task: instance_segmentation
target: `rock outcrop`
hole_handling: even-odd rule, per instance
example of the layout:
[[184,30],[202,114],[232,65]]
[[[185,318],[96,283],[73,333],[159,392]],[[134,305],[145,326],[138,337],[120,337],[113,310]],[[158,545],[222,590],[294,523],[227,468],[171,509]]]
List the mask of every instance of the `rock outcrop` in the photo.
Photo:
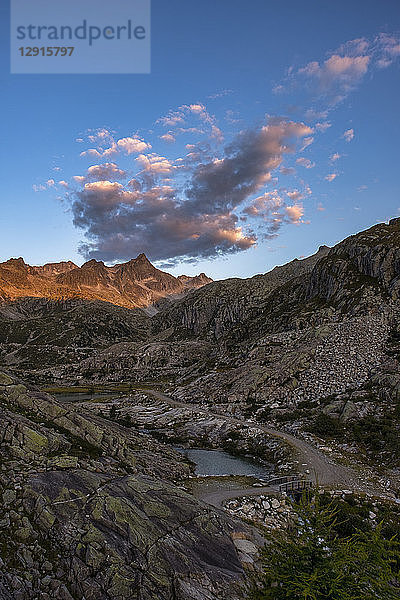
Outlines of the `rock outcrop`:
[[[106,348],[118,341],[144,341],[148,335],[149,317],[139,309],[133,310],[98,301],[87,301],[79,299],[72,299],[56,301],[42,298],[24,298],[0,305],[0,355],[2,364],[17,371],[25,377],[29,372],[43,369],[47,367],[58,367],[62,371],[63,367],[71,363],[80,363],[98,350]],[[40,382],[36,374],[35,381]]]
[[0,373],[0,496],[0,528],[2,532],[0,563],[0,598],[20,600],[125,600],[129,598],[140,600],[191,600],[198,598],[213,600],[235,600],[241,597],[240,586],[243,580],[243,570],[233,541],[236,536],[252,539],[250,530],[237,521],[214,511],[178,487],[179,482],[188,475],[190,467],[179,454],[146,435],[100,418],[70,405],[62,405],[50,396],[29,388],[5,374]]
[[166,305],[164,310],[154,317],[152,325],[154,333],[173,327],[173,335],[183,338],[188,336],[205,337],[215,341],[221,339],[234,328],[249,319],[258,311],[262,311],[266,300],[274,290],[280,288],[295,279],[309,275],[317,262],[327,255],[329,248],[323,245],[314,256],[301,260],[295,260],[283,266],[276,267],[271,271],[263,275],[257,275],[249,279],[231,279],[214,282],[199,290],[195,290],[182,299]]

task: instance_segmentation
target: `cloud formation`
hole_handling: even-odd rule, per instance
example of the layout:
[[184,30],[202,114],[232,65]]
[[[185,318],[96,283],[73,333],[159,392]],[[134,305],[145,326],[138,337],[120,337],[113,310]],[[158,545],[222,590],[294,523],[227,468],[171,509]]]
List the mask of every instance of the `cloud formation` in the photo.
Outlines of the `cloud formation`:
[[116,163],[105,163],[103,164],[90,166],[87,171],[86,179],[95,181],[98,180],[102,181],[106,180],[110,180],[112,181],[125,178],[127,175],[126,171],[119,168]]
[[168,132],[168,133],[161,135],[160,138],[162,140],[169,143],[173,143],[177,140],[176,139],[172,132]]
[[336,173],[331,173],[327,175],[326,174],[325,178],[328,182],[332,182],[333,181],[337,178],[338,174]]
[[[273,87],[273,92],[280,94],[294,89],[305,91],[312,100],[323,104],[319,110],[320,115],[327,114],[327,111],[345,99],[351,92],[355,90],[368,72],[390,66],[400,55],[400,34],[392,34],[382,33],[372,38],[358,38],[347,42],[332,52],[322,61],[313,60],[300,67],[290,67],[287,75],[283,81]],[[310,119],[312,111],[316,120],[321,118],[315,108],[309,108],[307,112]]]
[[46,191],[47,190],[55,186],[55,180],[51,178],[52,179],[48,179],[45,183],[41,184],[33,184],[32,189],[36,192]]
[[354,138],[354,129],[349,129],[344,132],[342,137],[348,142],[352,141]]
[[[249,205],[251,198],[271,181],[273,171],[282,165],[284,157],[294,151],[296,141],[313,133],[313,129],[303,123],[271,118],[267,124],[257,129],[243,131],[217,156],[208,157],[207,152],[198,151],[197,145],[190,145],[187,156],[173,160],[151,152],[139,154],[134,160],[139,172],[126,184],[120,183],[128,174],[114,163],[90,166],[85,175],[74,178],[82,186],[72,198],[72,209],[75,225],[84,230],[87,240],[80,248],[85,257],[108,261],[125,260],[144,251],[152,260],[165,261],[199,260],[246,250],[257,243],[257,222],[266,223],[267,235],[273,235],[283,223],[299,224],[305,210],[299,202],[300,193],[296,191],[287,194],[288,201],[278,200],[278,196],[263,196]],[[209,113],[199,104],[183,109],[199,115],[205,122]]]
[[[278,93],[296,91],[296,97],[288,112],[304,116],[304,120],[272,117],[256,128],[247,128],[237,109],[224,107],[222,121],[227,126],[227,142],[216,118],[202,101],[184,104],[168,111],[144,134],[140,131],[117,132],[105,127],[89,131],[77,138],[86,167],[69,181],[63,179],[56,184],[53,179],[33,187],[37,191],[63,187],[70,203],[75,225],[83,231],[86,238],[79,251],[86,257],[109,261],[126,260],[144,251],[151,259],[170,264],[230,254],[251,248],[261,239],[275,237],[284,224],[304,224],[304,206],[312,192],[305,177],[332,182],[339,176],[338,172],[321,172],[313,159],[313,144],[332,127],[332,109],[353,91],[367,75],[390,66],[400,55],[400,37],[392,34],[381,34],[372,39],[357,38],[326,54],[324,58],[288,68],[286,78],[274,89]],[[318,163],[328,165],[327,171],[338,171],[336,162],[342,155],[334,151],[328,134],[324,147],[325,155]],[[350,142],[355,136],[354,130],[342,127],[334,137]],[[215,100],[232,92],[224,90],[210,97]],[[319,203],[315,209],[322,212],[325,208]],[[243,128],[234,138],[232,130]]]
[[156,123],[169,129],[168,133],[161,135],[160,139],[171,142],[176,140],[176,136],[184,134],[196,134],[201,135],[208,134],[211,140],[221,143],[223,140],[223,134],[221,130],[217,125],[215,116],[210,114],[203,103],[192,103],[194,104],[182,105],[176,110],[171,110],[164,116],[158,119]]
[[[115,138],[114,133],[105,128],[101,128],[89,133],[87,136],[87,141],[95,144],[95,148],[90,148],[81,152],[79,156],[83,157],[106,158],[116,155],[120,153],[128,155],[141,153],[147,150],[151,149],[151,145],[140,137],[136,136],[130,136],[118,139]],[[81,143],[85,141],[83,137],[76,140]]]
[[[299,225],[303,222],[304,208],[300,201],[304,196],[297,190],[291,192],[288,191],[281,193],[277,190],[272,191],[263,193],[265,194],[256,198],[242,211],[249,216],[262,219],[267,225],[267,230],[263,229],[263,239],[276,237],[282,225],[286,223]],[[295,204],[289,204],[284,198],[285,194]]]
[[296,164],[298,164],[302,166],[307,169],[310,169],[315,167],[315,162],[313,162],[309,159],[303,157],[299,157],[296,161]]
[[344,99],[348,93],[352,91],[367,72],[370,59],[368,55],[351,56],[345,55],[334,54],[322,63],[315,61],[309,63],[304,67],[299,69],[296,74],[303,76],[319,95],[328,96],[332,105]]

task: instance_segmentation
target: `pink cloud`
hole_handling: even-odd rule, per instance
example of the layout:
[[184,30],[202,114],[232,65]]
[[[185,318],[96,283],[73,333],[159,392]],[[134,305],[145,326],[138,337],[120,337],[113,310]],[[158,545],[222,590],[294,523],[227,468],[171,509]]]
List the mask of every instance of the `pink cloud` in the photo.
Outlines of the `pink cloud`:
[[129,155],[135,153],[141,153],[146,150],[151,148],[151,145],[141,139],[134,137],[125,137],[127,138],[122,138],[117,141],[118,148]]
[[303,157],[299,157],[301,158],[296,159],[296,163],[302,166],[307,169],[310,169],[315,167],[315,162],[313,162],[309,159]]
[[168,143],[174,143],[176,140],[175,136],[170,132],[167,133],[160,136],[160,139]]
[[296,204],[294,205],[285,207],[285,211],[290,223],[295,224],[299,224],[304,214],[304,209],[302,205],[300,204]]
[[328,180],[326,181],[331,182],[335,180],[338,176],[338,174],[336,173],[332,173],[325,176],[325,180]]
[[353,140],[355,135],[354,133],[354,129],[349,129],[344,132],[342,137],[348,142],[352,141]]

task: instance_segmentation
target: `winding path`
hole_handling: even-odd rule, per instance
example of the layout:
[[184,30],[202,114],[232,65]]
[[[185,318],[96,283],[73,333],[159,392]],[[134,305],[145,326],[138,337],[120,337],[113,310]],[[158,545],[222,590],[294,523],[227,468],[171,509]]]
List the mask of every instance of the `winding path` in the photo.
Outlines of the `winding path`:
[[[356,493],[365,493],[386,498],[391,498],[388,494],[378,490],[372,483],[363,480],[354,469],[334,462],[309,442],[298,438],[286,432],[268,427],[258,423],[210,411],[205,408],[175,400],[156,390],[143,389],[141,391],[154,397],[172,406],[190,410],[194,413],[225,420],[230,423],[261,430],[268,435],[278,439],[287,444],[294,451],[299,462],[299,472],[309,471],[305,477],[322,487],[336,489],[350,490]],[[271,493],[272,488],[257,488],[223,490],[214,490],[204,494],[202,499],[215,506],[219,506],[228,499],[247,495],[254,495],[266,493]]]

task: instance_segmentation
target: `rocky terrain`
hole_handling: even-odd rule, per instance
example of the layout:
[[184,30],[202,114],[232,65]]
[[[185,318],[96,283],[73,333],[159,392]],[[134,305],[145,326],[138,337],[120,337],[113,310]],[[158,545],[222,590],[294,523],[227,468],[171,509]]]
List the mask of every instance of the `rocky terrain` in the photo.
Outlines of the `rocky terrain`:
[[400,318],[398,297],[400,275],[399,218],[387,224],[381,224],[345,240],[330,250],[324,246],[312,257],[276,268],[269,273],[246,280],[230,280],[212,283],[179,299],[159,304],[158,311],[148,320],[147,341],[122,342],[94,352],[77,365],[69,364],[61,368],[50,367],[42,373],[45,378],[74,382],[79,375],[89,382],[111,381],[152,382],[164,386],[175,399],[191,403],[204,403],[225,412],[234,411],[300,434],[307,430],[328,441],[332,436],[355,461],[355,454],[365,462],[383,462],[391,466],[398,464],[398,449],[400,386]]
[[122,394],[120,398],[102,399],[78,405],[82,408],[104,417],[109,417],[113,412],[113,419],[145,431],[151,432],[154,437],[167,443],[183,445],[187,447],[193,447],[204,446],[208,448],[222,449],[235,454],[255,456],[260,460],[268,464],[272,464],[274,469],[288,469],[291,465],[291,453],[290,449],[275,439],[267,436],[250,422],[232,424],[224,415],[219,416],[191,406],[175,406],[165,401],[153,397],[145,393],[132,393],[128,396]]
[[256,535],[241,522],[215,511],[181,489],[179,484],[190,474],[190,467],[179,454],[145,434],[95,416],[71,405],[62,405],[48,395],[25,386],[7,375],[0,374],[0,426],[1,452],[0,491],[2,499],[0,510],[1,545],[0,566],[0,597],[6,600],[41,599],[145,599],[241,598],[240,585],[243,580],[243,565],[247,559],[236,540],[248,540],[255,549]]
[[96,351],[108,347],[115,342],[138,340],[143,342],[148,336],[149,317],[141,310],[131,310],[100,301],[85,301],[80,299],[52,300],[41,298],[23,298],[12,302],[0,304],[0,331],[1,347],[0,352],[2,364],[8,368],[14,369],[24,377],[33,371],[33,380],[39,382],[37,371],[47,365],[60,366],[72,363],[78,364]]
[[[0,598],[83,600],[95,599],[243,599],[243,566],[256,568],[258,537],[244,521],[265,530],[287,526],[291,517],[290,502],[252,490],[242,498],[225,493],[225,511],[215,510],[194,496],[193,467],[173,450],[173,445],[219,449],[273,463],[278,474],[297,473],[316,481],[343,500],[353,491],[356,502],[368,504],[372,526],[378,520],[377,498],[397,506],[400,496],[400,218],[348,238],[331,249],[322,246],[315,255],[251,278],[212,282],[205,278],[174,278],[155,269],[144,256],[111,268],[92,260],[81,268],[67,262],[31,268],[20,259],[0,264],[0,365],[4,372],[0,381],[1,489],[3,497],[0,525],[12,541],[0,554]],[[71,392],[79,384],[82,390],[115,391],[114,395],[76,403],[60,402],[37,388]]]
[[181,276],[177,278],[154,267],[143,253],[128,262],[108,267],[101,261],[91,260],[79,267],[72,262],[49,263],[43,266],[31,266],[26,264],[22,258],[12,259],[0,264],[0,300],[10,301],[25,297],[46,298],[53,300],[72,298],[80,298],[88,300],[98,300],[129,308],[146,307],[166,296],[185,294],[188,290],[200,287],[212,281],[203,273],[195,277]]

